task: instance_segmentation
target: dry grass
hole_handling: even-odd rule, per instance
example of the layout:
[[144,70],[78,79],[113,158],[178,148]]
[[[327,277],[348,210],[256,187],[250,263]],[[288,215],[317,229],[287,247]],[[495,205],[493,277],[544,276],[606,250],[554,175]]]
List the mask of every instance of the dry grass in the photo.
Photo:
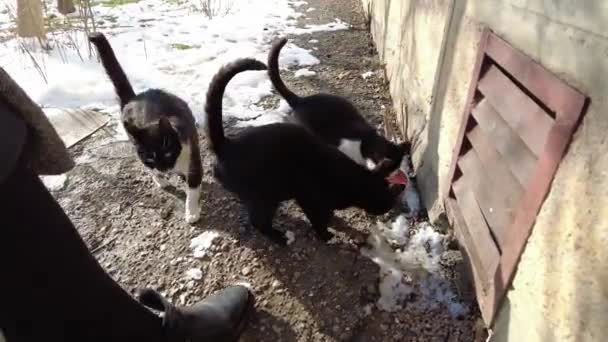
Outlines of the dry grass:
[[[25,56],[32,64],[46,84],[48,81],[48,73],[46,67],[46,57],[53,51],[61,58],[63,62],[67,63],[70,52],[74,52],[82,61],[89,59],[94,55],[92,47],[87,38],[89,34],[95,31],[97,27],[90,0],[76,0],[76,13],[66,16],[50,13],[48,5],[55,5],[55,2],[47,4],[44,0],[43,12],[46,34],[44,38],[19,38],[15,29],[10,29],[3,37],[4,40],[15,39],[17,43],[17,52]],[[15,24],[16,20],[17,9],[5,2],[4,7],[12,23]]]
[[220,16],[225,16],[229,14],[232,8],[233,4],[233,0],[200,0],[200,10],[210,19]]

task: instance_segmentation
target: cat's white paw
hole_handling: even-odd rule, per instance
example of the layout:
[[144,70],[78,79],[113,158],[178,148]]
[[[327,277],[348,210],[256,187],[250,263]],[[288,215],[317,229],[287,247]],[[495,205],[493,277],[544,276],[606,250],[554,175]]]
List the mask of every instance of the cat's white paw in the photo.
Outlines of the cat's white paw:
[[154,183],[160,188],[165,188],[169,186],[170,184],[164,177],[155,174],[155,175],[152,176],[153,178]]
[[187,223],[192,224],[196,222],[200,219],[200,209],[198,209],[194,211],[186,210],[185,217]]
[[185,217],[187,222],[191,224],[199,220],[201,208],[199,204],[199,200],[201,191],[200,185],[198,188],[187,188],[186,193],[187,193],[186,204]]

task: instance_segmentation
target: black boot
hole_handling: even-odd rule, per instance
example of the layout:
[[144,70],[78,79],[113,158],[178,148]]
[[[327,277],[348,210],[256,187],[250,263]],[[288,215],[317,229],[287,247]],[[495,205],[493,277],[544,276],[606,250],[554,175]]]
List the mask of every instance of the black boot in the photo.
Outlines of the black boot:
[[164,312],[163,326],[170,341],[181,341],[204,342],[208,341],[221,342],[228,342],[237,341],[247,324],[249,316],[253,310],[254,302],[253,294],[244,286],[233,286],[222,290],[191,306],[185,307],[176,307],[167,301],[164,297],[154,290],[148,289],[141,291],[139,301],[143,304],[153,309]]

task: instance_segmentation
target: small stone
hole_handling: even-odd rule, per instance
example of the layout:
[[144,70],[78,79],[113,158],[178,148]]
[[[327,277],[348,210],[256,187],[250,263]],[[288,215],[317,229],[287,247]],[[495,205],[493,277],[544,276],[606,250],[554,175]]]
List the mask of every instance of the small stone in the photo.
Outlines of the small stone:
[[245,276],[249,275],[251,272],[251,268],[247,266],[245,267],[241,270],[241,274],[243,274]]
[[274,280],[271,285],[271,287],[276,289],[277,288],[282,284],[277,280]]

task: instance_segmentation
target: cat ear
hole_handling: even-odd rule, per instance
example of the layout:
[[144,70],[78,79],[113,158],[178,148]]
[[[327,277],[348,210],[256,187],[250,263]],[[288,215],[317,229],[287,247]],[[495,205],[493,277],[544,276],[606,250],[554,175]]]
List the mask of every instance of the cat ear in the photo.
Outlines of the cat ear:
[[165,132],[170,131],[175,131],[174,127],[168,119],[168,118],[160,116],[158,123],[160,130]]

